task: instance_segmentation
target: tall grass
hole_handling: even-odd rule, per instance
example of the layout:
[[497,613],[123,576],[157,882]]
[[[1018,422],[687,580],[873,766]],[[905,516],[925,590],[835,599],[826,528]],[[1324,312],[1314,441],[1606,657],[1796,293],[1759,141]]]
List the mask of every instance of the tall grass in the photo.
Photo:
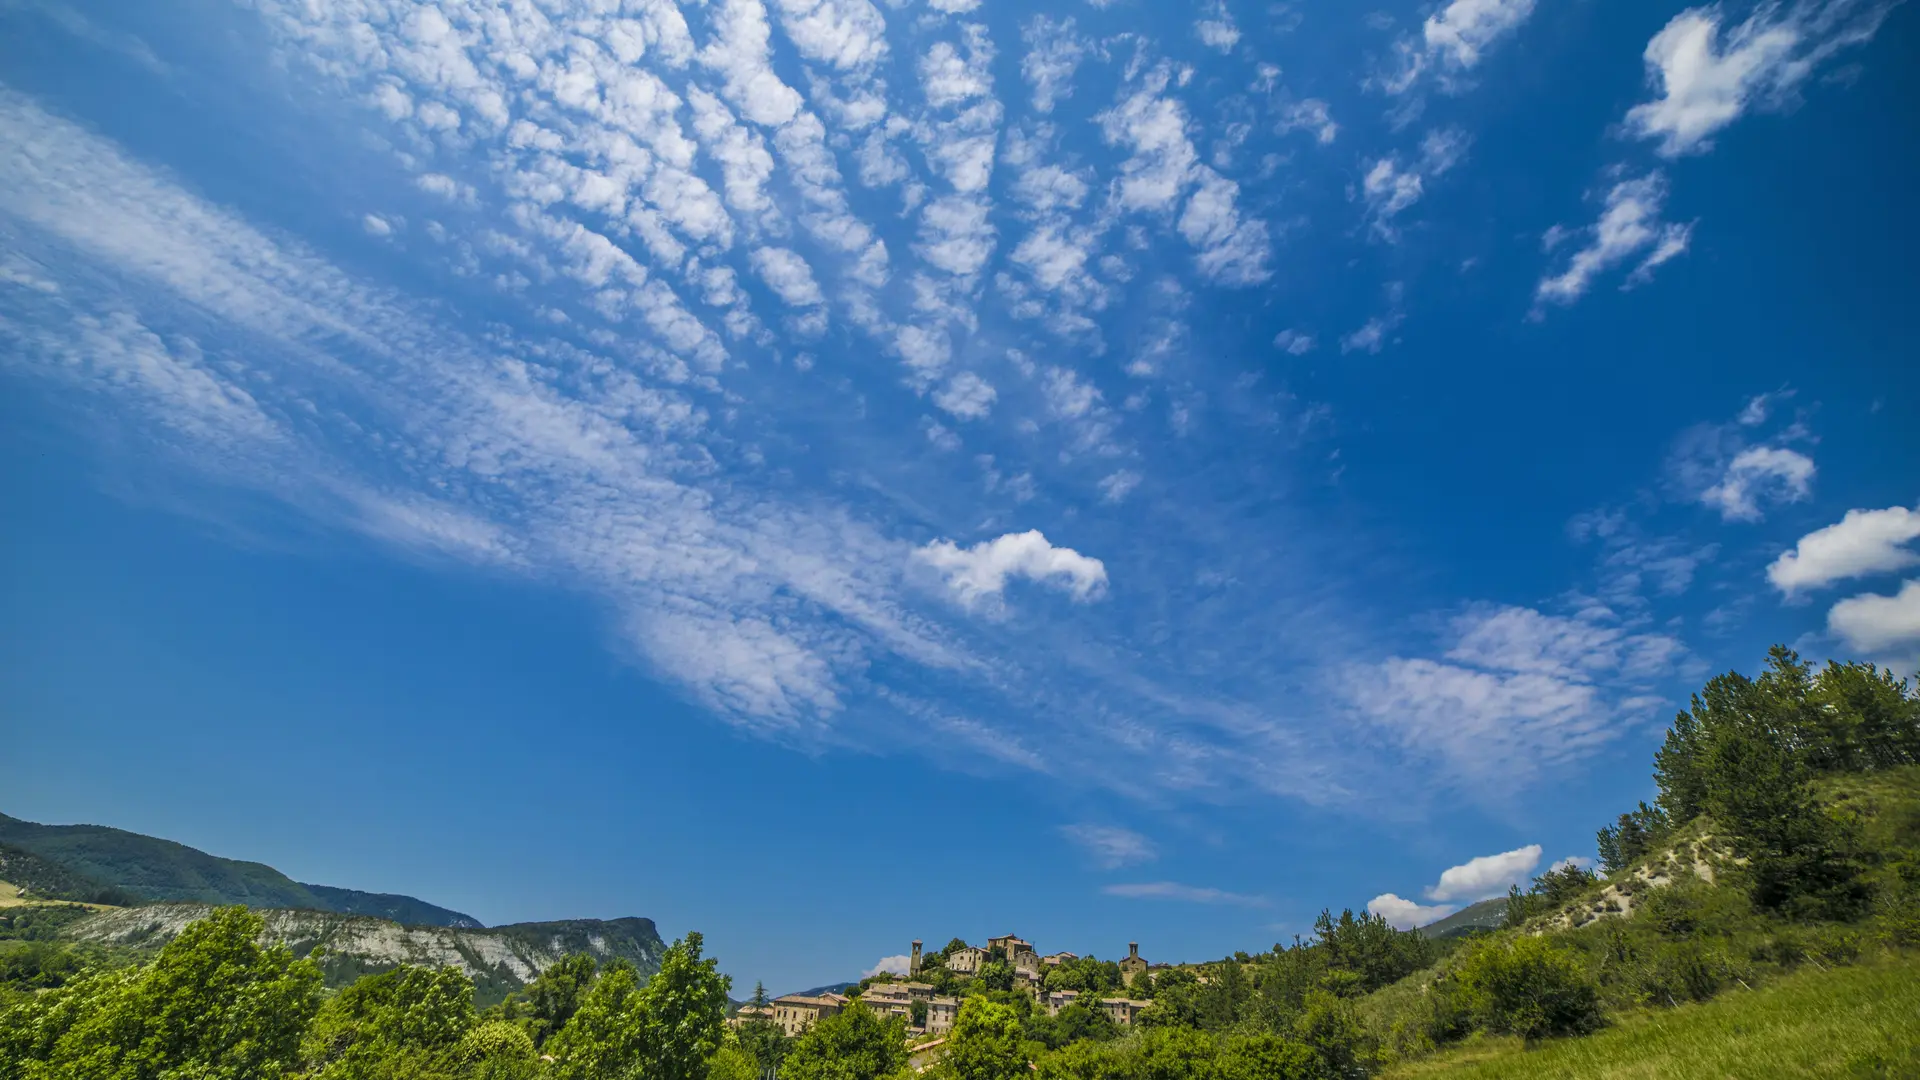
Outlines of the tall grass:
[[1661,1010],[1639,1010],[1621,1017],[1615,1026],[1593,1036],[1546,1043],[1526,1051],[1516,1039],[1479,1039],[1390,1070],[1382,1080],[1499,1080],[1546,1077],[1562,1080],[1723,1080],[1920,1078],[1920,958],[1909,955],[1832,969],[1806,968],[1752,991],[1735,990],[1708,1002]]

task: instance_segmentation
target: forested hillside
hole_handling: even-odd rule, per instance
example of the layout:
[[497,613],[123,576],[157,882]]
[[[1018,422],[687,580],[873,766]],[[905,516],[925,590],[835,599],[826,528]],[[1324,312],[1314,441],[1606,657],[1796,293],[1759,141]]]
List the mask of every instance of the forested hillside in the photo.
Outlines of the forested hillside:
[[[1656,803],[1639,805],[1600,829],[1601,873],[1562,865],[1506,897],[1497,930],[1485,909],[1438,936],[1396,930],[1377,917],[1324,911],[1308,941],[1146,973],[1124,989],[1117,964],[1083,956],[1048,971],[1045,989],[1081,995],[1053,1011],[1020,988],[1003,958],[964,975],[945,968],[946,948],[927,955],[920,977],[963,1001],[945,1038],[921,1039],[858,1002],[873,979],[850,989],[852,1003],[791,1039],[766,1018],[725,1026],[729,983],[693,933],[666,949],[652,978],[625,961],[575,956],[547,966],[530,984],[483,1010],[464,965],[432,955],[327,994],[320,963],[274,941],[268,920],[235,907],[200,913],[150,960],[130,965],[85,943],[0,944],[0,1080],[173,1077],[463,1080],[755,1080],[773,1067],[784,1080],[906,1080],[921,1066],[940,1080],[1339,1080],[1372,1076],[1915,1076],[1920,1066],[1920,1013],[1912,987],[1920,968],[1920,705],[1908,684],[1866,664],[1811,668],[1780,648],[1759,677],[1717,676],[1675,720],[1655,761]],[[1098,1000],[1119,993],[1151,1002],[1125,1026]],[[108,917],[83,914],[46,935],[70,941]]]
[[106,884],[20,848],[0,843],[0,880],[14,886],[23,898],[105,904],[124,904],[137,902],[137,898],[125,890]]
[[221,858],[175,842],[104,826],[86,825],[54,826],[19,820],[0,813],[0,843],[31,853],[77,877],[120,890],[122,899],[244,905],[263,908],[290,908],[374,916],[411,925],[481,927],[472,917],[407,896],[374,893],[301,883],[264,864]]

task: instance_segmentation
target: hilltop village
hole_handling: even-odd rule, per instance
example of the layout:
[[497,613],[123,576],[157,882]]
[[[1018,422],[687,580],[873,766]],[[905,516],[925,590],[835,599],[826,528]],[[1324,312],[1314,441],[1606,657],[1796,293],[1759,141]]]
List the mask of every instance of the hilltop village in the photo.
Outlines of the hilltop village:
[[939,951],[925,952],[923,940],[912,941],[907,975],[903,978],[887,973],[876,974],[845,993],[794,994],[743,1006],[729,1022],[737,1026],[757,1019],[771,1021],[787,1037],[797,1037],[815,1022],[836,1014],[856,999],[883,1018],[903,1018],[910,1038],[944,1036],[953,1026],[967,985],[978,980],[992,989],[1025,990],[1051,1016],[1076,1003],[1096,1006],[1118,1025],[1129,1025],[1152,1002],[1125,995],[1100,996],[1100,986],[1131,989],[1150,970],[1170,966],[1150,964],[1139,955],[1138,942],[1129,942],[1127,957],[1115,963],[1064,951],[1042,955],[1029,942],[1012,933],[988,938],[984,949],[955,938]]

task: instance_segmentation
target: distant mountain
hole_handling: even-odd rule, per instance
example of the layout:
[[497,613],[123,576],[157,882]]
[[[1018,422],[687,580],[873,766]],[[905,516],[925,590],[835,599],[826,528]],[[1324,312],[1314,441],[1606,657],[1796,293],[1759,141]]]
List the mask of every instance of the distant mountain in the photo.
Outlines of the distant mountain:
[[825,985],[796,992],[801,996],[817,996],[829,993],[843,994],[848,990],[859,985],[859,981],[852,981]]
[[1506,923],[1506,897],[1497,897],[1473,904],[1453,914],[1418,929],[1421,934],[1431,939],[1444,939],[1497,929]]
[[[586,953],[603,962],[623,959],[648,976],[657,971],[666,948],[652,920],[640,918],[523,923],[487,929],[398,924],[390,920],[309,910],[264,910],[267,939],[286,944],[303,956],[324,947],[321,964],[329,985],[341,986],[364,974],[386,970],[402,964],[459,967],[475,980],[478,1003],[485,1005],[528,983],[549,965],[571,954]],[[164,945],[189,924],[211,913],[207,904],[160,904],[99,912],[68,927],[62,936],[73,940],[116,947],[149,948]]]
[[270,866],[221,858],[178,843],[104,826],[84,825],[56,826],[24,821],[0,814],[0,843],[34,855],[78,879],[118,888],[145,900],[292,909],[378,917],[412,925],[478,929],[484,925],[473,917],[406,896],[372,893],[296,882]]
[[123,904],[138,901],[124,890],[100,882],[45,859],[27,850],[0,843],[0,881],[16,887],[22,899],[72,901],[84,903]]

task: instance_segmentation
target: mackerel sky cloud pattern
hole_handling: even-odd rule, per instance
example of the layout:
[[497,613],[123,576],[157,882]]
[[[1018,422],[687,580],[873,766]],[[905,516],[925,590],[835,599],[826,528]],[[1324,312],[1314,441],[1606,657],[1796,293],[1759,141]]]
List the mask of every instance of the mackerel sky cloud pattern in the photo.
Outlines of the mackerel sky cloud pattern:
[[[1591,573],[1521,592],[1492,583],[1404,602],[1379,590],[1373,543],[1341,532],[1343,457],[1407,343],[1436,331],[1459,288],[1488,289],[1503,335],[1574,317],[1602,285],[1650,287],[1694,250],[1712,218],[1679,208],[1689,175],[1755,111],[1779,112],[1843,55],[1867,57],[1888,8],[1861,1],[1672,13],[1598,60],[1626,90],[1615,113],[1585,132],[1584,176],[1557,177],[1480,236],[1461,231],[1492,178],[1529,176],[1485,98],[1522,77],[1551,9],[1525,0],[1456,0],[1375,21],[1212,1],[1170,18],[1138,4],[739,0],[529,4],[502,0],[256,0],[218,13],[271,61],[230,60],[277,135],[260,160],[321,162],[282,203],[33,85],[0,88],[0,137],[14,166],[0,182],[0,323],[9,375],[48,388],[76,415],[137,430],[157,469],[264,496],[401,558],[513,576],[588,598],[609,616],[614,649],[730,725],[793,746],[947,747],[1038,773],[1078,760],[1127,797],[1356,803],[1397,775],[1442,791],[1500,776],[1521,784],[1608,751],[1698,666],[1692,628],[1649,623],[1653,603],[1681,596],[1718,549],[1714,538],[1622,540]],[[1738,524],[1810,503],[1824,475],[1812,438],[1781,428],[1728,448],[1691,500]],[[1870,556],[1821,561],[1835,541],[1816,533],[1775,572],[1783,590],[1909,564],[1890,524]],[[1835,628],[1875,642],[1904,623],[1863,599]],[[167,52],[128,35],[120,54],[156,81],[180,77]],[[1312,42],[1365,32],[1364,47],[1317,65]],[[1635,591],[1623,567],[1679,586]]]

